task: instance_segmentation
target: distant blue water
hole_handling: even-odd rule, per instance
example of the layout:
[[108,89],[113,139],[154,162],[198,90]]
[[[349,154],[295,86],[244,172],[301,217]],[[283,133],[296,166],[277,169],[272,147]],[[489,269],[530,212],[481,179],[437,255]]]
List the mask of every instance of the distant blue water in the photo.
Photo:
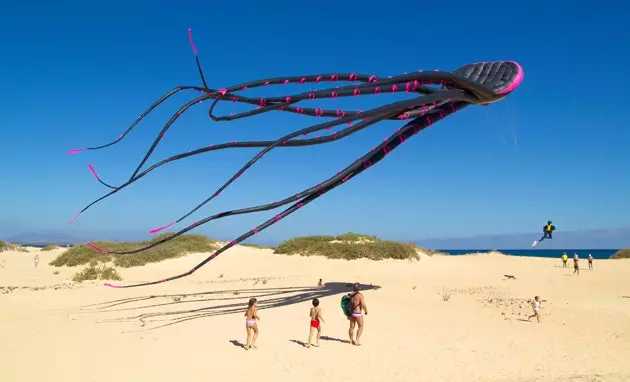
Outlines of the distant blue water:
[[[517,256],[533,257],[556,258],[560,258],[565,251],[570,259],[574,253],[577,253],[579,257],[583,259],[587,257],[590,252],[594,259],[609,259],[618,249],[574,249],[566,250],[546,249],[542,250],[534,249],[517,249],[513,250],[507,249],[500,250],[501,253]],[[454,255],[461,255],[469,253],[484,252],[488,252],[491,250],[455,250],[441,249],[439,250]]]

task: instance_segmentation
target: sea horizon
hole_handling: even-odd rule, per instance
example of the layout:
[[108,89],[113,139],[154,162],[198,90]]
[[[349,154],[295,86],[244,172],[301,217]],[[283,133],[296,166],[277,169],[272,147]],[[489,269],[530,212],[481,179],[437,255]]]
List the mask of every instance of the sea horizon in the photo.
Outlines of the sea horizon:
[[[536,257],[545,258],[560,258],[565,251],[571,258],[575,252],[581,258],[586,258],[590,254],[596,259],[608,259],[620,249],[431,249],[435,251],[447,253],[454,256],[463,255],[474,253],[487,253],[497,251],[510,256]],[[34,247],[38,248],[42,248],[48,245],[72,246],[80,243],[19,243],[22,245]]]
[[590,253],[594,259],[608,259],[620,249],[459,249],[455,250],[441,249],[439,251],[448,253],[455,256],[473,253],[485,253],[493,251],[497,251],[507,255],[529,257],[556,258],[560,258],[565,251],[569,257],[572,257],[574,253],[577,253],[580,258],[586,258]]

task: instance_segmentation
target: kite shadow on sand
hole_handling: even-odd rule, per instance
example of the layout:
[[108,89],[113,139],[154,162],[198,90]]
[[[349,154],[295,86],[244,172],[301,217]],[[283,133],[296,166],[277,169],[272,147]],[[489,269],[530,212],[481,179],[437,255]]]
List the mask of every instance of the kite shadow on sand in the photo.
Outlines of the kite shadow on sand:
[[[108,318],[97,322],[139,322],[143,332],[199,319],[245,312],[249,298],[257,298],[259,310],[264,310],[308,302],[315,298],[321,299],[327,297],[352,292],[353,283],[339,282],[331,282],[322,287],[292,287],[231,289],[185,294],[167,294],[142,296],[113,300],[86,306],[79,309],[83,313],[102,313],[141,311],[135,315],[116,318]],[[376,285],[360,284],[362,291],[378,289]],[[187,309],[180,309],[184,306],[191,306]]]

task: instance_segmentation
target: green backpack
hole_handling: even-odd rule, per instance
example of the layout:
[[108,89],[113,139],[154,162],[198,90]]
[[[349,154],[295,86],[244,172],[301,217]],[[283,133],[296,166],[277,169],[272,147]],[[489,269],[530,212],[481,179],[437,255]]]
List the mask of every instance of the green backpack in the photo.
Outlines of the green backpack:
[[345,316],[349,318],[351,316],[352,312],[352,307],[350,301],[351,303],[352,294],[346,294],[348,295],[344,295],[341,299],[341,308]]

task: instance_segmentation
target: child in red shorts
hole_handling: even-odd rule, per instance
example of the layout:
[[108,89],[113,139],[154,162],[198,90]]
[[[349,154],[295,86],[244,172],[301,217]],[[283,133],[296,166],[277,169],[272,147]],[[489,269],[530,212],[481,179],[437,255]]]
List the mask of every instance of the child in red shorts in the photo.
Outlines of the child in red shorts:
[[308,341],[307,348],[311,348],[312,337],[315,329],[317,332],[316,343],[312,346],[318,347],[321,333],[321,329],[320,322],[325,322],[322,315],[321,309],[319,306],[319,301],[316,297],[312,301],[313,306],[310,310],[310,329]]

